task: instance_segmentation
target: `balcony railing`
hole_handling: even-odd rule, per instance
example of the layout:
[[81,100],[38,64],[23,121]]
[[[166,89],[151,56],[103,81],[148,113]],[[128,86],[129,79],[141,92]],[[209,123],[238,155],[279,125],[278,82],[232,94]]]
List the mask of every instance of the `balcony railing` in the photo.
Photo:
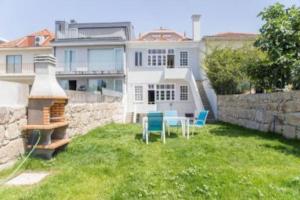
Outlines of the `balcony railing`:
[[119,32],[107,34],[98,32],[83,31],[83,30],[78,31],[77,29],[73,29],[75,30],[70,30],[63,32],[57,31],[56,34],[56,39],[84,39],[101,38],[111,38],[126,39],[126,36],[119,33]]
[[104,64],[100,64],[94,63],[96,64],[83,63],[79,63],[77,62],[72,64],[68,63],[69,64],[63,63],[57,63],[56,68],[56,72],[57,74],[66,75],[70,75],[68,74],[74,75],[86,75],[101,74],[105,75],[114,74],[124,74],[124,71],[123,66],[117,67],[116,65],[112,65],[111,63]]
[[2,64],[4,63],[0,64],[0,75],[23,75],[21,74],[25,75],[34,74],[34,64],[32,63],[23,63],[20,65],[17,64],[13,65]]

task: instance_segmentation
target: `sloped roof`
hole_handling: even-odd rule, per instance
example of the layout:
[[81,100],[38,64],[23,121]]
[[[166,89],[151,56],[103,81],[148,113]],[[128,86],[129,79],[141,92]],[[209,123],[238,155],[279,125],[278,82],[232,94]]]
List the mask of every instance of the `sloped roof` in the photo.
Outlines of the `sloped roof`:
[[161,28],[152,31],[141,34],[140,35],[138,39],[140,41],[182,41],[191,40],[190,38],[186,37],[186,35],[172,30],[170,29]]
[[50,42],[54,39],[54,34],[48,30],[47,29],[43,29],[43,30],[33,33],[30,34],[21,38],[11,41],[0,44],[0,48],[20,48],[33,47],[38,47],[35,45],[35,37],[38,36],[44,36],[44,40],[42,44],[38,46],[39,47],[45,47],[50,46]]

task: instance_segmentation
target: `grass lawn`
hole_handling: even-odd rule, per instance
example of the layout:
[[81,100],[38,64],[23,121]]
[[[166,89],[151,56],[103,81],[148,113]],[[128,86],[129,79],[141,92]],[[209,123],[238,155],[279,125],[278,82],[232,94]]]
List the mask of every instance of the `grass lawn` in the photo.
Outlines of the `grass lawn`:
[[[0,199],[77,199],[189,199],[299,199],[300,191],[300,142],[288,141],[273,135],[226,124],[219,124],[209,125],[198,131],[197,135],[188,140],[173,133],[166,141],[165,146],[160,142],[160,138],[152,136],[148,146],[141,139],[141,125],[125,125],[111,124],[92,131],[88,134],[74,139],[67,149],[52,160],[48,161],[37,159],[30,159],[20,171],[50,171],[51,175],[38,185],[26,187],[0,187]],[[0,178],[4,178],[12,169],[0,172]]]

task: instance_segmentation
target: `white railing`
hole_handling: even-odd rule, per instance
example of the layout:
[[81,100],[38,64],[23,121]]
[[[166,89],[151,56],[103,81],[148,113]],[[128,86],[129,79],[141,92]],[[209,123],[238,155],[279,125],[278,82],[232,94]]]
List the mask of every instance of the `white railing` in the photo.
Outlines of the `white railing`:
[[34,74],[34,64],[32,63],[22,63],[21,66],[16,66],[18,65],[12,66],[13,65],[8,66],[7,64],[0,64],[0,75],[20,75],[24,74],[25,75],[30,74]]
[[68,30],[64,32],[57,31],[56,34],[56,39],[79,39],[98,38],[119,38],[126,39],[126,37],[124,34],[117,31],[113,33],[107,33],[94,31],[88,30],[87,31],[75,29],[73,30]]

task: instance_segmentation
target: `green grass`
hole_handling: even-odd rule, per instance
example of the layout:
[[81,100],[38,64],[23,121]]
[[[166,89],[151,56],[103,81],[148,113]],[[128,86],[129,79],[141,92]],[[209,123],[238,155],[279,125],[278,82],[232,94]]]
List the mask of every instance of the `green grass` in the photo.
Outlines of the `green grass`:
[[[23,187],[14,187],[0,186],[0,199],[106,199],[240,199],[298,199],[300,194],[300,142],[285,140],[278,136],[268,133],[264,133],[226,124],[207,125],[205,129],[199,129],[196,135],[189,140],[173,133],[164,146],[160,141],[160,137],[152,135],[148,146],[141,139],[141,127],[137,125],[125,125],[111,124],[106,126],[92,130],[89,134],[74,139],[65,152],[60,153],[53,159],[49,161],[38,159],[30,159],[20,171],[50,171],[51,175],[38,185]],[[0,172],[0,178],[7,176],[13,169]]]

